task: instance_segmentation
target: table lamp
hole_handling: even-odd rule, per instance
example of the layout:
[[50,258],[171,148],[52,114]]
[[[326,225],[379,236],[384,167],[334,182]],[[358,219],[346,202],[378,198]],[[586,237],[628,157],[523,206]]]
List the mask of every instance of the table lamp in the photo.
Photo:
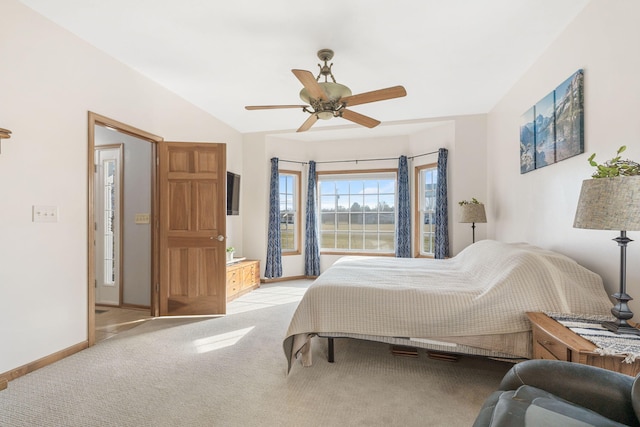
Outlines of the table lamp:
[[611,311],[616,320],[612,322],[605,322],[601,324],[607,329],[618,334],[629,334],[640,335],[640,329],[634,328],[627,321],[634,316],[627,303],[632,299],[626,292],[626,252],[627,244],[633,240],[627,238],[626,231],[640,231],[640,176],[620,176],[609,178],[596,178],[583,181],[574,222],[574,228],[606,230],[620,230],[620,236],[614,239],[620,247],[620,286],[619,291],[611,296],[617,301]]
[[485,211],[484,204],[480,203],[467,203],[465,204],[461,204],[460,217],[459,223],[472,223],[472,242],[475,243],[475,223],[486,223],[486,216]]

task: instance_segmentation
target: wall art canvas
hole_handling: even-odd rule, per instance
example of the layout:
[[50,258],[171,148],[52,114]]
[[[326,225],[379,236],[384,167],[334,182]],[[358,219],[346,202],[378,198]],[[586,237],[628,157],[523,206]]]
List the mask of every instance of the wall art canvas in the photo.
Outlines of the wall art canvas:
[[534,108],[535,114],[535,158],[536,170],[549,165],[555,163],[555,117],[554,98],[555,92],[551,92],[536,104]]
[[[577,155],[584,152],[584,72],[581,68],[568,78],[521,116],[520,129],[520,167],[521,175],[535,169],[539,169]],[[533,143],[533,157],[530,159],[530,149]]]
[[522,175],[535,169],[535,136],[534,107],[531,107],[528,111],[521,116],[520,135],[520,171]]
[[560,161],[584,152],[584,98],[583,85],[584,77],[583,70],[579,70],[556,88],[555,93],[556,140],[556,161]]

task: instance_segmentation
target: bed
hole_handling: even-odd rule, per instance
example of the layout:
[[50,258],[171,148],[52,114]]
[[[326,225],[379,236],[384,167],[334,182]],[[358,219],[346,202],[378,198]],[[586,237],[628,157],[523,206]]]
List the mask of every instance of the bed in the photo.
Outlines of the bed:
[[531,311],[591,314],[609,314],[612,304],[604,288],[600,276],[561,254],[525,243],[505,243],[484,239],[468,247],[454,257],[446,260],[355,256],[342,257],[316,279],[304,295],[291,320],[283,345],[290,371],[293,361],[299,358],[304,366],[311,366],[311,338],[315,336],[357,338],[406,345],[453,353],[515,358],[531,358],[531,327],[525,313]]

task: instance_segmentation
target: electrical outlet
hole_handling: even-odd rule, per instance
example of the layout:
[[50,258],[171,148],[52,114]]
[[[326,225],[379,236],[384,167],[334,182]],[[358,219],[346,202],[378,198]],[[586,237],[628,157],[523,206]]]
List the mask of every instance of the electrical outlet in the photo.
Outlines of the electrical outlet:
[[58,222],[58,210],[57,206],[51,206],[33,205],[32,210],[32,222]]

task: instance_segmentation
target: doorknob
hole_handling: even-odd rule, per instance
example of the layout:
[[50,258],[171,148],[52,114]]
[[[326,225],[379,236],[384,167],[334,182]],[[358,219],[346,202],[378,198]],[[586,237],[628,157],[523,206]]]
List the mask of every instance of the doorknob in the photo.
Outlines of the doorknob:
[[224,241],[225,237],[222,235],[218,235],[217,238],[217,240],[221,242]]

